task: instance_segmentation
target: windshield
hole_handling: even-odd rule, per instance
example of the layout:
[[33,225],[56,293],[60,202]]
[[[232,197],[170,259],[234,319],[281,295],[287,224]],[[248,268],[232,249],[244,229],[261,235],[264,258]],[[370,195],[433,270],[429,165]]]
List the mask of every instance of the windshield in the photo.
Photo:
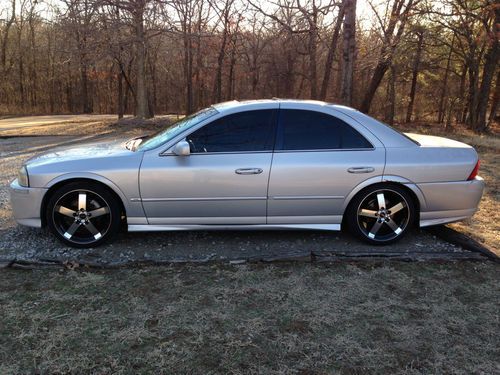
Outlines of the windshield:
[[212,107],[209,107],[186,117],[174,123],[166,129],[152,135],[146,140],[138,145],[136,149],[141,151],[145,151],[153,149],[167,142],[186,130],[198,124],[202,121],[218,113],[216,109]]

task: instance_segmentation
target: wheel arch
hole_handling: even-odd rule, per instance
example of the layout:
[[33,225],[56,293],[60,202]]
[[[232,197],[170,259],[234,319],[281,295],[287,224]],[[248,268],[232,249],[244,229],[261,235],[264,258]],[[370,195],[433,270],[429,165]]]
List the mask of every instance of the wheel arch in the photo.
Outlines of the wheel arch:
[[64,185],[75,182],[89,182],[98,184],[108,190],[117,200],[120,206],[126,221],[127,211],[124,202],[126,202],[125,194],[111,181],[101,176],[95,175],[75,176],[77,175],[63,175],[52,180],[47,184],[48,190],[44,195],[40,209],[40,216],[42,223],[42,227],[46,226],[46,217],[45,213],[47,208],[47,205],[54,192]]
[[367,188],[378,185],[383,186],[394,185],[403,188],[412,197],[417,215],[417,223],[421,211],[425,210],[426,206],[425,198],[422,192],[416,184],[400,176],[384,176],[383,178],[377,177],[366,180],[354,188],[345,199],[343,209],[343,213],[347,212],[350,204],[353,201],[354,197]]

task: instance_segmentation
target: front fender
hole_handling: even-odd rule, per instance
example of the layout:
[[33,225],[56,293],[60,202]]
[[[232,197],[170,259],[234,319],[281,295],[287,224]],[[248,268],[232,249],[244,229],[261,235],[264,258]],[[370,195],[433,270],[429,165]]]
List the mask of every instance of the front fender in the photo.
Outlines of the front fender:
[[75,173],[66,173],[58,176],[49,181],[46,185],[46,188],[49,189],[55,185],[61,182],[66,181],[73,179],[87,179],[97,181],[102,183],[107,186],[112,190],[119,196],[123,203],[126,209],[127,207],[128,199],[121,189],[113,182],[107,178],[101,175],[89,172],[79,172]]

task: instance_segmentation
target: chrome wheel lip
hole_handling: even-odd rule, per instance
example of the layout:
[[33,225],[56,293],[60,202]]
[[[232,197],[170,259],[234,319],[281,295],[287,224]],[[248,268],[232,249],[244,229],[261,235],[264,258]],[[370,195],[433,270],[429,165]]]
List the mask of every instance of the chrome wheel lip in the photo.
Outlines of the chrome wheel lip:
[[[356,221],[360,230],[366,238],[372,241],[379,242],[381,243],[393,240],[401,235],[407,228],[411,218],[411,213],[407,199],[401,194],[399,192],[389,188],[384,188],[373,191],[363,198],[359,204],[356,211]],[[359,214],[365,209],[361,207],[366,203],[368,199],[377,194],[377,199],[380,199],[378,194],[385,192],[389,192],[398,196],[398,203],[393,206],[393,208],[404,202],[403,209],[407,209],[407,213],[404,219],[395,229],[391,227],[393,233],[389,236],[387,235],[383,238],[377,238],[377,234],[373,235],[371,232],[373,228],[369,231],[360,224],[360,217],[367,216]],[[380,201],[378,201],[379,209],[377,212],[383,211],[384,215],[383,214],[384,221],[379,223],[381,228],[385,223],[390,223],[392,212],[386,207],[380,207]],[[389,221],[385,220],[387,217]],[[378,219],[376,223],[380,222]],[[402,209],[398,209],[398,212]]]
[[[67,241],[79,245],[90,245],[97,242],[108,233],[112,224],[112,214],[110,205],[102,196],[94,191],[87,189],[75,189],[67,192],[58,198],[52,209],[52,222],[56,231]],[[56,210],[57,207],[64,207],[60,203],[63,199],[74,193],[78,194],[77,200],[80,207],[81,201],[80,193],[89,193],[99,198],[105,205],[89,212],[86,207],[84,210],[80,209],[75,210],[73,215],[75,218],[73,224],[67,227],[65,231],[63,231],[61,226],[56,217],[56,213],[59,213],[65,216],[69,216],[67,210],[64,214]],[[99,232],[94,225],[90,221],[92,216],[91,212],[105,208],[105,213],[100,213],[97,217],[105,214],[109,215],[107,222],[106,228]],[[89,232],[88,238],[81,240],[74,240],[75,236],[67,234],[72,226],[76,226],[73,233],[82,225],[86,225]],[[97,231],[97,233],[93,235],[90,230]]]

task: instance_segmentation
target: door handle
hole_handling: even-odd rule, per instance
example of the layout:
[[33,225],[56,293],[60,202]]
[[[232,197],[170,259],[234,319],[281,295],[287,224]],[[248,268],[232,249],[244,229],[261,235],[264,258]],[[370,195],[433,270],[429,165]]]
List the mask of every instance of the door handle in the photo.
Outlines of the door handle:
[[259,174],[263,172],[264,171],[260,168],[241,168],[235,170],[235,173],[240,175],[244,175]]
[[375,169],[372,167],[352,167],[347,169],[347,171],[350,173],[369,173],[374,172]]

